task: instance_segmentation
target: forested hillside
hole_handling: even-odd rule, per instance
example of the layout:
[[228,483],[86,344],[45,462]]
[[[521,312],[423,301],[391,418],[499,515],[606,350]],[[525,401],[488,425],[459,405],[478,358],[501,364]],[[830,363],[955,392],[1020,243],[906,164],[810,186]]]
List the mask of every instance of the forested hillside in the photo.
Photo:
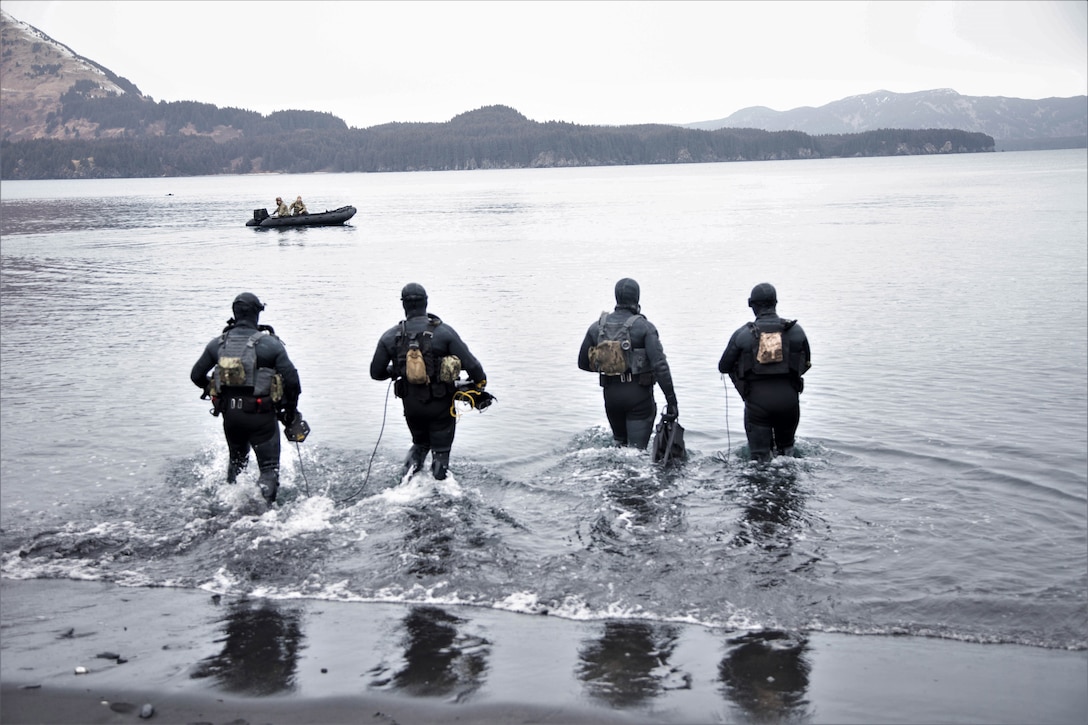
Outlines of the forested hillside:
[[868,133],[814,136],[796,130],[770,131],[742,128],[706,130],[667,125],[585,126],[555,121],[535,122],[508,106],[490,106],[467,112],[443,123],[395,123],[359,129],[328,113],[287,109],[270,115],[193,101],[157,102],[124,78],[0,10],[0,70],[3,74],[3,102],[0,106],[0,179],[103,178],[265,173],[364,172],[631,165],[978,152],[995,150],[992,136],[949,129],[872,131]]
[[399,123],[353,130],[331,115],[294,111],[266,116],[236,109],[219,109],[206,104],[129,102],[122,99],[74,99],[71,107],[65,102],[60,124],[69,113],[137,129],[160,125],[162,135],[129,132],[106,138],[41,139],[0,143],[0,179],[145,177],[259,173],[364,172],[625,165],[981,152],[994,150],[993,137],[954,130],[883,130],[860,134],[813,136],[798,132],[769,132],[751,129],[694,130],[665,125],[611,127],[530,121],[513,109],[495,105],[463,114],[446,123]]

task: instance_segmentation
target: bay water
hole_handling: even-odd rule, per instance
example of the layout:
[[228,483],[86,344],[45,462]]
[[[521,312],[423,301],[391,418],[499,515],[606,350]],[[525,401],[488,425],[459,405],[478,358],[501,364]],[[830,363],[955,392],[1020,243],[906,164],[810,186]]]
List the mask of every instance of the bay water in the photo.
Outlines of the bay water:
[[[131,587],[175,587],[272,598],[460,605],[610,622],[687,623],[737,630],[901,634],[1073,650],[1088,649],[1088,178],[1084,150],[946,156],[535,170],[4,182],[0,195],[0,504],[3,578],[91,579]],[[303,413],[314,431],[299,447],[284,443],[280,503],[267,512],[257,492],[255,465],[229,487],[221,426],[188,378],[192,364],[230,316],[230,301],[246,290],[268,304],[260,322],[274,326],[301,373]],[[485,411],[461,410],[448,480],[399,477],[409,440],[398,400],[367,372],[379,335],[401,318],[400,288],[413,280],[427,287],[431,311],[455,328],[482,362],[497,402]],[[673,372],[689,454],[684,466],[663,471],[642,451],[612,448],[597,379],[575,365],[585,328],[613,304],[613,284],[624,276],[641,283],[643,312],[658,327]],[[715,368],[731,332],[750,319],[747,292],[760,281],[778,287],[780,315],[800,320],[812,342],[813,362],[802,400],[797,456],[761,468],[747,461],[741,401]],[[344,227],[270,230],[245,227],[254,209],[301,194],[311,212],[353,204],[359,213]]]

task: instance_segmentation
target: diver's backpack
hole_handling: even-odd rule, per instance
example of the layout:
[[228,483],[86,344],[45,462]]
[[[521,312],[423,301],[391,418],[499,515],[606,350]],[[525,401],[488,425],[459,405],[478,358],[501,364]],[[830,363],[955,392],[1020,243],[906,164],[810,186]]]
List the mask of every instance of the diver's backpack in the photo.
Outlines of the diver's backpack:
[[789,373],[797,365],[797,361],[791,358],[788,331],[796,324],[796,320],[782,320],[769,325],[760,326],[753,322],[747,323],[754,342],[749,364],[752,374],[759,376],[784,375]]
[[264,335],[275,335],[265,326],[260,326],[258,331],[246,337],[241,334],[230,334],[232,330],[225,331],[220,338],[218,359],[213,374],[214,389],[217,393],[225,387],[252,387],[254,396],[259,397],[268,396],[277,403],[283,396],[283,385],[282,378],[273,368],[257,368],[256,345]]
[[598,343],[588,351],[591,368],[604,375],[613,376],[629,373],[637,374],[649,371],[648,359],[644,349],[636,349],[632,346],[630,331],[635,322],[645,318],[639,314],[631,315],[623,323],[608,322],[609,312],[602,312],[599,322]]
[[429,315],[429,329],[413,332],[407,332],[405,321],[399,322],[399,331],[395,340],[397,359],[397,373],[409,383],[416,385],[426,385],[438,380],[438,372],[433,352],[433,342],[434,330],[442,321],[434,315]]

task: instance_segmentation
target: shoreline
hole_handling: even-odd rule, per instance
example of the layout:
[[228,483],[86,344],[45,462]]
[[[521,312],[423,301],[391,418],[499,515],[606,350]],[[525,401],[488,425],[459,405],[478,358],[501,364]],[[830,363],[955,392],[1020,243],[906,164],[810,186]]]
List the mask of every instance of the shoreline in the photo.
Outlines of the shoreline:
[[[606,713],[589,713],[576,709],[495,703],[461,706],[375,695],[313,699],[286,697],[248,698],[218,694],[203,696],[193,694],[164,696],[140,691],[83,689],[77,690],[36,691],[14,688],[0,685],[0,722],[13,725],[24,723],[91,725],[132,722],[241,724],[255,721],[280,725],[346,725],[363,722],[379,725],[444,725],[451,722],[480,723],[584,723],[588,725],[625,725],[647,721],[640,717]],[[141,717],[141,709],[152,702],[156,702],[149,718]]]
[[372,723],[694,723],[798,720],[817,723],[1083,723],[1088,715],[1088,651],[1051,650],[1014,645],[986,645],[916,637],[728,632],[691,625],[624,620],[578,621],[465,607],[220,597],[200,590],[126,588],[98,582],[1,579],[0,584],[0,723],[138,723],[143,705],[155,708],[150,722]]

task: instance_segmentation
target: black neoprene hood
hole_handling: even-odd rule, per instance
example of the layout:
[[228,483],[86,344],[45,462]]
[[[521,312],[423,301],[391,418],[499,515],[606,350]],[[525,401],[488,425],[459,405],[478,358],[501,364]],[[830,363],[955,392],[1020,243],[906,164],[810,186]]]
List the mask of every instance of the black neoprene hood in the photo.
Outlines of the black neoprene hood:
[[265,306],[254,293],[244,292],[236,296],[232,304],[232,312],[237,319],[249,319],[256,320],[259,316],[260,312],[264,310]]
[[749,306],[763,306],[777,303],[777,295],[775,287],[768,283],[760,283],[752,289],[748,302]]
[[413,282],[406,285],[402,288],[401,299],[406,316],[410,317],[422,315],[426,313],[427,305],[427,295],[426,291],[422,285]]
[[427,300],[427,294],[425,288],[418,283],[409,283],[402,288],[401,295],[401,301],[416,300]]
[[622,305],[634,306],[639,304],[640,294],[640,289],[638,283],[634,280],[630,278],[623,278],[616,283],[615,290],[616,304]]
[[242,292],[233,301],[232,306],[238,304],[243,304],[256,310],[261,311],[265,308],[265,306],[256,295],[250,292]]

